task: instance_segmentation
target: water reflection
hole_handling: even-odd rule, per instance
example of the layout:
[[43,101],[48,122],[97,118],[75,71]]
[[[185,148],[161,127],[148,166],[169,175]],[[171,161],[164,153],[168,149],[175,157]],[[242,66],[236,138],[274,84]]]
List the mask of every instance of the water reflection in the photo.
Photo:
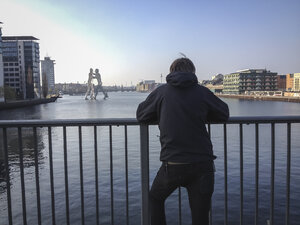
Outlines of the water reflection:
[[[12,180],[19,170],[20,168],[20,159],[19,155],[20,141],[18,135],[18,128],[8,128],[6,132],[7,132],[7,144],[9,164],[10,179]],[[23,168],[29,168],[35,166],[35,139],[34,135],[33,128],[22,128],[21,131],[22,142],[23,164]],[[4,162],[4,143],[3,128],[0,131],[0,153],[1,151],[0,160],[2,163],[0,174],[0,192],[3,192],[6,187],[6,183],[3,184],[6,179],[6,172]],[[42,136],[43,132],[41,129],[37,128],[36,136],[37,146],[37,153],[39,166],[44,164],[44,154],[43,150],[45,147]],[[13,185],[12,181],[10,185]]]

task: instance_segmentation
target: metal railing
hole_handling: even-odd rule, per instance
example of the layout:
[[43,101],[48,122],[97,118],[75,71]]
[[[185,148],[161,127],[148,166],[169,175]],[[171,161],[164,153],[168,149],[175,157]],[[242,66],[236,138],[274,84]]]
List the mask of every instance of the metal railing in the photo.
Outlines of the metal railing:
[[[101,126],[105,126],[109,128],[110,192],[110,200],[111,214],[110,223],[114,225],[114,212],[113,165],[112,126],[124,126],[125,142],[125,172],[126,194],[126,224],[129,224],[128,182],[128,157],[127,126],[140,126],[140,132],[141,187],[141,224],[146,225],[150,224],[149,203],[148,195],[149,189],[149,125],[144,124],[140,124],[134,119],[97,119],[75,120],[4,120],[0,121],[0,129],[2,129],[3,147],[4,153],[5,177],[6,183],[8,223],[13,224],[12,214],[11,187],[9,168],[8,145],[7,141],[8,137],[7,129],[13,128],[17,128],[20,172],[23,224],[28,224],[26,211],[27,211],[24,174],[24,165],[22,137],[22,129],[31,127],[33,132],[35,177],[36,197],[38,224],[42,224],[39,170],[38,146],[37,141],[37,128],[48,128],[48,138],[50,177],[51,203],[52,224],[56,224],[54,183],[53,164],[53,149],[52,127],[63,127],[63,140],[64,170],[66,219],[66,223],[70,225],[70,204],[69,200],[68,165],[67,127],[78,127],[80,174],[81,224],[85,224],[85,206],[84,195],[82,143],[82,127],[88,126],[94,128],[94,147],[95,179],[95,195],[96,207],[95,212],[96,224],[100,224],[99,219],[99,201],[98,170],[97,127]],[[259,132],[259,124],[271,124],[271,154],[270,207],[269,224],[274,224],[274,190],[275,186],[274,182],[275,172],[275,124],[287,124],[287,153],[286,176],[286,192],[285,225],[290,224],[290,199],[291,155],[291,124],[296,123],[300,123],[300,116],[281,116],[277,117],[232,117],[225,123],[213,123],[223,125],[224,148],[224,224],[228,224],[228,186],[227,129],[227,124],[237,124],[239,128],[240,192],[240,224],[244,224],[244,172],[243,143],[244,139],[243,134],[243,125],[248,124],[255,124],[255,224],[258,224],[259,206]],[[181,224],[181,192],[179,188],[179,224]],[[211,124],[208,124],[208,130],[210,136],[211,134]]]

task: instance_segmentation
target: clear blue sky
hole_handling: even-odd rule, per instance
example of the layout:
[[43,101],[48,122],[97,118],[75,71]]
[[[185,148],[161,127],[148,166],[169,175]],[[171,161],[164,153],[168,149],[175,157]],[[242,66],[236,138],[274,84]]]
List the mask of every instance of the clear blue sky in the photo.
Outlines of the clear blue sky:
[[41,59],[47,54],[56,60],[56,82],[85,82],[90,68],[99,68],[104,84],[134,84],[143,79],[154,79],[160,82],[160,74],[167,75],[170,63],[179,56],[181,51],[194,61],[197,69],[196,73],[200,81],[218,73],[227,74],[241,69],[252,68],[265,68],[281,74],[300,72],[300,1],[255,0],[219,1],[215,0],[199,1],[156,0],[148,1],[103,1],[89,0],[83,1],[17,0],[2,0],[0,10],[0,19],[3,23],[3,35],[33,35],[40,39]]

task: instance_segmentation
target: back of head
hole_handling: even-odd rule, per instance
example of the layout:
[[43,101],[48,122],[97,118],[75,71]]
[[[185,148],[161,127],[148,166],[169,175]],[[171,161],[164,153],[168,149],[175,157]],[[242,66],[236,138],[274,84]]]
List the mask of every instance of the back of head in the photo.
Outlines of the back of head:
[[195,67],[192,61],[185,57],[183,58],[179,58],[177,59],[171,64],[170,69],[170,74],[166,77],[167,83],[175,87],[185,88],[188,87],[192,86],[198,83],[197,76],[196,78],[195,71]]
[[192,61],[188,58],[178,58],[171,64],[170,69],[170,73],[175,72],[180,72],[195,73],[196,70],[194,65]]

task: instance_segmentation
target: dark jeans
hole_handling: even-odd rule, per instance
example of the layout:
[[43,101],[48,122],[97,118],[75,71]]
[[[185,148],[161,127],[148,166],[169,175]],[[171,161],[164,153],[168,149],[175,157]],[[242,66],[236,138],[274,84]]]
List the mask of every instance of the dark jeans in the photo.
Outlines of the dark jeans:
[[192,217],[192,225],[209,225],[209,212],[211,204],[211,198],[214,188],[214,166],[212,161],[208,163],[200,163],[176,165],[172,165],[165,163],[162,164],[153,182],[149,195],[151,215],[151,225],[166,225],[165,211],[164,204],[166,199],[177,187],[181,186],[187,188]]

